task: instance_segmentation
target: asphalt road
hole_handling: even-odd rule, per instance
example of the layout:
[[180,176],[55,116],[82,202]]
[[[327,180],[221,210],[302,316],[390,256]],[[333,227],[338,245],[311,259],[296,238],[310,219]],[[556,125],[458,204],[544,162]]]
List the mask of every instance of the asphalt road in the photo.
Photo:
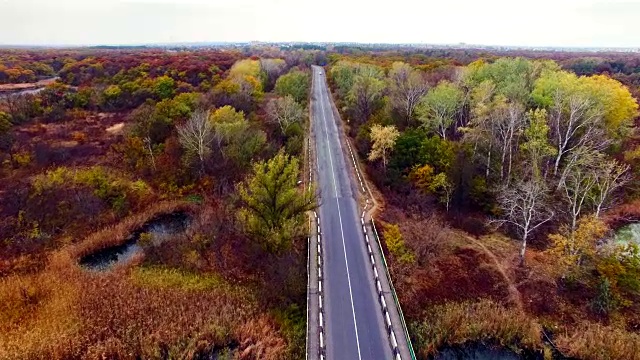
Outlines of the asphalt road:
[[319,67],[313,67],[314,78],[312,112],[317,161],[317,184],[320,195],[320,227],[324,246],[323,263],[325,307],[325,317],[326,355],[327,359],[365,360],[392,359],[389,341],[384,329],[384,324],[373,280],[373,274],[369,261],[362,231],[355,194],[355,185],[340,139],[340,133],[330,103],[324,70]]

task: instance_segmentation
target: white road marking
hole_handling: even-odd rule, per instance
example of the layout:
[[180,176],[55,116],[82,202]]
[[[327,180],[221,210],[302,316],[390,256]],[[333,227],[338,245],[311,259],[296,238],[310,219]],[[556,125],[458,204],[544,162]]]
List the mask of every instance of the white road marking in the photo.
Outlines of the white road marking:
[[[358,353],[358,359],[361,360],[361,356],[355,311],[354,306],[348,263],[346,252],[346,247],[342,221],[340,207],[338,199],[338,193],[336,184],[334,167],[332,159],[331,150],[328,133],[327,123],[324,108],[322,104],[324,92],[320,91],[320,96],[321,100],[319,103],[322,110],[322,116],[325,129],[325,133],[327,141],[327,148],[329,155],[334,189],[338,211],[343,246],[343,250],[346,268],[352,312]],[[320,86],[318,90],[321,90]]]

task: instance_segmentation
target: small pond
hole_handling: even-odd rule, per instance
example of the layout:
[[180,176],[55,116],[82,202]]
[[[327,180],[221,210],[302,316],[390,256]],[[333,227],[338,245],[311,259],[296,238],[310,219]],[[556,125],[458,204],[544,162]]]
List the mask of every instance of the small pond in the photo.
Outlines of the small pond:
[[148,236],[145,240],[150,245],[158,245],[176,235],[184,232],[189,224],[191,219],[189,215],[184,212],[173,213],[157,216],[132,233],[123,244],[106,248],[88,255],[80,259],[80,264],[89,269],[97,271],[105,271],[110,269],[117,264],[125,263],[132,259],[135,255],[140,253],[144,250],[139,242],[142,234],[147,234]]
[[634,242],[640,245],[640,223],[632,223],[619,228],[616,232],[614,238],[615,243],[625,243]]

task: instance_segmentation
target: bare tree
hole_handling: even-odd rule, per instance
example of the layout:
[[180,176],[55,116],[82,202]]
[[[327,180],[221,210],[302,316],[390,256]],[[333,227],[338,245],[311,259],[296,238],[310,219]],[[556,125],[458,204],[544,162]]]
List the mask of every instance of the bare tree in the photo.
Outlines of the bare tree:
[[613,193],[630,181],[631,177],[629,173],[630,166],[627,164],[621,164],[614,159],[605,162],[604,164],[598,166],[596,170],[595,183],[595,191],[591,192],[592,200],[596,207],[595,216],[598,218],[602,210],[606,209],[606,207],[611,202]]
[[426,93],[428,89],[428,85],[419,72],[406,63],[400,62],[394,62],[389,73],[389,86],[390,98],[394,108],[398,109],[401,114],[409,121],[413,118],[415,108],[420,100]]
[[517,148],[518,137],[525,123],[525,116],[524,108],[521,104],[515,103],[509,103],[505,108],[503,113],[495,124],[496,133],[502,145],[501,150],[500,177],[508,183],[510,180],[512,168],[513,152],[514,148]]
[[144,145],[145,143],[146,149],[149,153],[151,161],[152,166],[154,171],[156,170],[156,166],[154,154],[152,144],[151,138],[148,136],[146,137],[144,137],[143,141]]
[[290,94],[284,97],[270,100],[267,105],[266,110],[268,117],[271,122],[279,124],[280,127],[283,134],[285,134],[287,129],[294,123],[301,122],[304,118],[304,111],[301,105],[300,106]]
[[278,77],[283,74],[286,68],[286,62],[282,59],[264,58],[260,58],[260,68],[264,75],[264,83],[265,91],[270,91],[273,87]]
[[187,151],[196,154],[200,162],[200,169],[201,173],[204,173],[204,164],[206,160],[211,153],[211,144],[214,138],[213,127],[209,119],[209,111],[197,110],[186,123],[177,128],[180,143]]
[[497,222],[500,224],[507,223],[513,226],[519,231],[522,243],[520,254],[521,260],[521,264],[524,264],[527,242],[531,234],[539,227],[553,218],[555,212],[550,209],[547,199],[547,189],[543,182],[534,180],[520,181],[510,186],[504,187],[499,196],[499,202],[504,214],[503,220]]
[[571,155],[569,164],[565,167],[559,187],[564,192],[568,207],[568,213],[571,221],[570,226],[570,231],[572,235],[576,231],[578,219],[584,211],[591,205],[590,198],[590,194],[596,184],[596,173],[593,165],[602,161],[603,157],[601,153],[592,151],[584,147],[580,147],[574,151]]
[[565,97],[558,91],[554,98],[554,103],[550,114],[552,138],[557,151],[554,167],[554,175],[557,175],[561,162],[566,155],[580,147],[588,147],[594,150],[603,150],[610,142],[603,128],[603,115],[601,110],[595,106],[594,102],[583,96],[575,94]]

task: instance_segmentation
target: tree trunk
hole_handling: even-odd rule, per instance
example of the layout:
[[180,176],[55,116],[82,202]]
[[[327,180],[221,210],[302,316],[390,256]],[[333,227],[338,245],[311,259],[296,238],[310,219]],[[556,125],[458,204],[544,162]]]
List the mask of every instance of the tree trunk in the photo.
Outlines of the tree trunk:
[[524,266],[525,264],[525,255],[527,243],[527,239],[528,233],[527,229],[525,228],[523,237],[522,241],[522,245],[520,253],[520,266]]
[[489,147],[487,155],[486,173],[485,176],[488,180],[490,173],[491,159],[492,143]]

